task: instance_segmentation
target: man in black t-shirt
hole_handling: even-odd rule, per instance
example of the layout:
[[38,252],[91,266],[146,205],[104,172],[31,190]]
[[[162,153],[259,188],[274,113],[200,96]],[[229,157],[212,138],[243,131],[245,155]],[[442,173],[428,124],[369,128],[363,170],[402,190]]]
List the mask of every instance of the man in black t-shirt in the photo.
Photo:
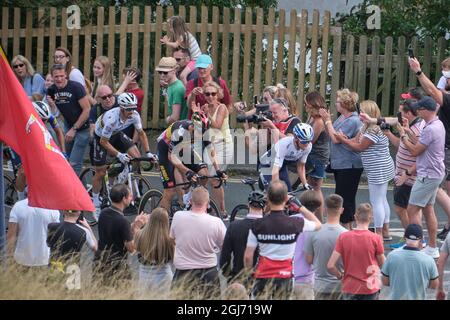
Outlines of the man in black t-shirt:
[[51,73],[55,84],[51,86],[47,89],[47,100],[52,108],[58,108],[64,118],[66,126],[65,130],[65,138],[66,150],[69,156],[69,162],[78,176],[81,171],[85,152],[89,142],[88,118],[91,106],[85,89],[80,83],[69,80],[64,65],[57,64],[52,66]]
[[138,215],[132,224],[124,217],[123,210],[130,205],[133,196],[128,187],[124,184],[117,184],[110,190],[110,197],[112,202],[111,206],[102,210],[99,217],[98,224],[99,244],[95,259],[98,264],[98,270],[103,273],[103,281],[110,284],[121,278],[126,279],[130,278],[129,269],[127,263],[127,252],[133,253],[135,249],[133,238],[135,233],[147,223],[149,215],[143,214]]
[[54,264],[56,262],[60,262],[64,263],[68,261],[79,264],[80,253],[84,245],[87,244],[90,249],[94,251],[97,250],[97,241],[89,225],[83,217],[80,218],[81,211],[63,211],[64,221],[61,223],[52,223],[48,225],[47,245],[49,246],[51,254],[50,264]]

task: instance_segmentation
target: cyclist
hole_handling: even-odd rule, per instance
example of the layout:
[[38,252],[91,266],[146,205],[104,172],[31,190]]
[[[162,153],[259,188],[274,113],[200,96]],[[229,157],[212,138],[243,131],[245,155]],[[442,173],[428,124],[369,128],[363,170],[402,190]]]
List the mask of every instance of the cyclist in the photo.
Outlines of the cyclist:
[[[297,169],[297,173],[305,189],[311,189],[307,182],[305,172],[305,165],[309,154],[312,148],[312,141],[314,136],[314,132],[311,126],[305,123],[298,123],[293,130],[293,136],[288,136],[281,139],[274,145],[272,149],[263,155],[261,159],[261,165],[265,182],[275,181],[280,179],[284,181],[288,187],[288,191],[291,191],[291,185],[289,179],[287,166],[291,164],[295,164]],[[271,171],[266,170],[273,163]]]
[[134,125],[140,140],[145,150],[146,157],[152,158],[156,159],[154,154],[151,154],[147,137],[143,129],[141,119],[137,109],[137,99],[135,95],[131,93],[121,93],[117,99],[120,108],[113,108],[102,114],[96,121],[95,126],[94,137],[90,152],[91,162],[95,169],[95,174],[92,179],[92,191],[94,204],[98,212],[101,204],[99,198],[102,182],[107,170],[106,162],[107,154],[114,156],[122,163],[126,164],[133,158],[137,158],[141,156],[139,149],[133,142],[123,131],[132,125]]
[[[207,116],[201,112],[194,112],[192,116],[191,120],[182,120],[172,123],[157,139],[157,153],[163,186],[164,190],[160,205],[170,212],[171,203],[176,191],[174,188],[177,183],[181,183],[184,175],[188,181],[196,179],[196,175],[208,175],[207,164],[202,161],[202,154],[205,149],[209,147],[212,162],[218,177],[226,178],[225,172],[219,170],[219,166],[215,156],[215,151],[212,144],[208,141],[201,139],[204,132],[209,129],[210,124]],[[182,198],[182,192],[178,193],[179,202]],[[201,181],[201,185],[206,185],[206,181]]]
[[[45,125],[50,124],[55,133],[62,151],[63,155],[67,158],[65,146],[64,134],[61,127],[56,119],[52,114],[50,108],[48,104],[42,101],[36,101],[31,103],[40,117],[42,121]],[[19,200],[26,198],[25,194],[26,180],[25,173],[19,155],[15,151],[11,149],[12,152],[11,159],[13,165],[17,170],[16,185],[15,185],[18,195]],[[50,137],[50,134],[47,135]]]

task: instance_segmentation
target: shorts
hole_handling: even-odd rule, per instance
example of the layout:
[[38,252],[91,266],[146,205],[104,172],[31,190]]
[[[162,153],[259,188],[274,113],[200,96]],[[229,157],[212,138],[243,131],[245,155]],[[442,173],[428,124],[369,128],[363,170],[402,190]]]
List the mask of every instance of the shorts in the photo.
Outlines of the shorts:
[[[101,166],[106,165],[107,159],[107,152],[105,148],[100,144],[100,137],[96,135],[94,137],[93,143],[90,148],[90,154],[91,164],[94,166]],[[134,146],[133,141],[126,134],[122,132],[115,133],[117,134],[112,135],[109,141],[113,147],[119,151],[119,152],[126,153],[130,148]]]
[[[172,188],[175,187],[176,182],[175,180],[174,171],[175,167],[169,159],[168,155],[169,153],[169,147],[165,141],[162,139],[158,142],[157,149],[157,154],[159,161],[160,172],[160,176],[164,189]],[[196,163],[192,160],[191,164],[187,164],[183,163],[187,168],[197,173],[202,169],[207,168],[207,165],[204,163]]]
[[446,181],[450,181],[450,148],[445,148],[445,155],[444,162],[446,173]]
[[409,204],[418,206],[423,208],[428,205],[432,205],[435,203],[436,195],[442,179],[433,179],[421,177],[418,176],[412,188],[410,197]]
[[322,161],[308,157],[307,159],[306,166],[305,170],[307,175],[312,178],[318,179],[322,179],[326,178],[326,171],[325,173],[326,165]]
[[395,205],[406,210],[408,205],[410,197],[412,186],[411,186],[404,184],[400,186],[394,186],[393,192],[394,204]]

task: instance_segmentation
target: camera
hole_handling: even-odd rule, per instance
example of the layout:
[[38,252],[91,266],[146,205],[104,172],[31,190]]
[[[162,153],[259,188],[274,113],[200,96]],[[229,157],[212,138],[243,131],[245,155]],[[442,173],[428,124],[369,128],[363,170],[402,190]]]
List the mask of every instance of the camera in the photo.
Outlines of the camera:
[[272,112],[270,111],[269,110],[269,104],[257,104],[255,105],[256,111],[256,113],[252,115],[248,116],[242,115],[238,115],[235,120],[239,123],[246,122],[255,123],[257,124],[264,121],[269,120],[273,120]]
[[380,124],[380,129],[383,130],[391,130],[392,126],[391,128],[391,125],[385,122],[384,122]]

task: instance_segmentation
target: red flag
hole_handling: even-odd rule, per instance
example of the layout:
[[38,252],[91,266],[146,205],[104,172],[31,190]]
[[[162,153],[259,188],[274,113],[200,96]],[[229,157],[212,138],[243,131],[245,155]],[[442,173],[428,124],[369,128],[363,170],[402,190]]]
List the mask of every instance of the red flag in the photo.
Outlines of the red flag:
[[28,189],[28,197],[30,206],[50,209],[65,210],[76,210],[95,211],[94,206],[90,197],[70,165],[63,155],[33,107],[31,103],[8,63],[3,51],[0,46],[0,139],[10,146],[20,155],[27,179]]

